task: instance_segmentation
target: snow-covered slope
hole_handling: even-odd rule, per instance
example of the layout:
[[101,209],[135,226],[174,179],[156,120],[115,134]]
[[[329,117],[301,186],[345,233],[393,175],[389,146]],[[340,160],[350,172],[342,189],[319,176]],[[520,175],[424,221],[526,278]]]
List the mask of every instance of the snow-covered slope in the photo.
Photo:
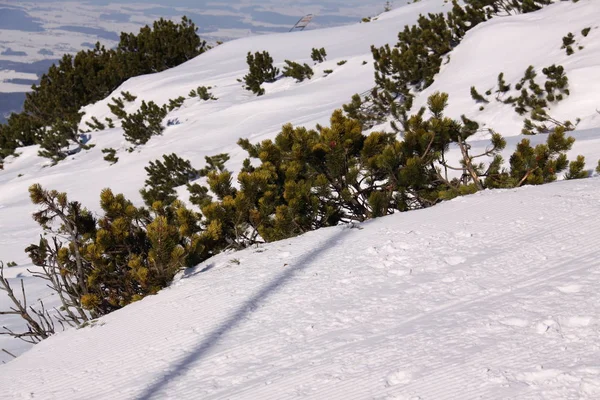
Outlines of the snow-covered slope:
[[179,278],[172,287],[101,319],[96,325],[54,336],[0,369],[1,399],[262,399],[492,399],[596,399],[600,397],[600,351],[596,343],[600,332],[599,283],[600,230],[596,216],[600,200],[600,178],[498,192],[488,192],[453,200],[430,209],[380,218],[353,228],[337,227],[316,231],[297,238],[215,257]]
[[[576,2],[558,2],[537,12],[507,17],[499,17],[479,25],[467,33],[463,41],[449,55],[450,62],[444,65],[432,85],[421,93],[415,101],[415,110],[426,104],[427,97],[437,91],[449,93],[448,115],[457,118],[463,114],[482,122],[505,136],[519,135],[524,121],[510,106],[494,100],[495,94],[487,96],[491,103],[485,105],[485,111],[479,111],[480,106],[470,97],[470,86],[475,86],[479,93],[483,94],[489,89],[496,90],[498,74],[503,72],[505,81],[512,84],[512,89],[503,99],[511,95],[517,97],[520,93],[513,87],[523,76],[526,69],[532,64],[538,73],[537,82],[544,83],[542,69],[554,64],[563,66],[569,81],[570,95],[564,101],[551,105],[549,114],[560,121],[581,119],[578,128],[583,129],[600,126],[600,78],[600,5],[594,0]],[[561,49],[562,38],[572,32],[577,43],[573,45],[574,54],[568,56],[565,49]],[[587,36],[583,37],[581,30],[591,28]]]
[[[431,209],[372,221],[357,229],[333,228],[241,253],[220,255],[188,273],[171,288],[102,319],[95,327],[59,334],[0,369],[0,398],[27,398],[32,391],[36,398],[150,398],[142,393],[154,393],[157,398],[275,398],[308,397],[318,399],[552,398],[598,398],[600,394],[598,355],[591,339],[598,334],[594,254],[599,238],[594,218],[600,197],[600,180],[469,196]],[[34,209],[27,198],[27,188],[34,183],[62,191],[96,211],[100,189],[109,187],[139,202],[147,163],[173,152],[202,168],[204,156],[230,152],[229,168],[236,170],[245,156],[235,143],[240,136],[256,141],[274,137],[286,122],[309,127],[327,123],[332,111],[374,85],[370,46],[396,42],[397,32],[422,13],[448,11],[450,5],[442,0],[424,0],[384,14],[374,22],[332,29],[249,38],[226,43],[175,69],[129,80],[112,95],[128,90],[139,98],[126,109],[133,112],[143,100],[164,103],[199,86],[210,86],[218,101],[204,102],[192,98],[166,118],[179,122],[131,154],[119,127],[91,134],[94,148],[47,168],[34,147],[20,149],[20,157],[8,160],[0,174],[0,259],[20,264],[5,271],[15,286],[23,276],[32,301],[39,297],[52,306],[46,289],[27,274],[28,261],[23,249],[41,233],[29,216]],[[550,111],[556,118],[582,119],[571,155],[584,154],[591,168],[600,154],[600,115],[595,114],[600,72],[600,10],[596,0],[554,4],[538,13],[494,19],[473,29],[451,55],[432,87],[417,98],[417,107],[435,90],[450,92],[449,114],[458,117],[463,112],[508,136],[507,156],[519,140],[522,122],[510,107],[491,103],[481,114],[468,92],[474,84],[482,93],[494,84],[499,71],[511,82],[521,77],[528,64],[541,68],[554,63],[565,65],[571,84],[571,96]],[[289,77],[265,86],[267,94],[256,98],[236,81],[247,72],[246,52],[268,50],[280,67],[285,59],[308,63],[312,47],[326,47],[329,60],[315,67],[314,78],[299,84]],[[570,58],[560,49],[561,37],[589,26],[594,28]],[[86,108],[86,118],[110,116],[106,100]],[[20,355],[28,347],[0,335],[0,346]],[[118,149],[119,163],[109,166],[100,150],[109,147]],[[0,326],[21,326],[18,316],[0,316]],[[472,141],[473,148],[485,148],[487,140]],[[530,137],[533,143],[545,142],[545,135]],[[0,294],[0,309],[5,309],[8,301]],[[11,358],[0,352],[0,361]],[[335,72],[324,78],[326,68]]]

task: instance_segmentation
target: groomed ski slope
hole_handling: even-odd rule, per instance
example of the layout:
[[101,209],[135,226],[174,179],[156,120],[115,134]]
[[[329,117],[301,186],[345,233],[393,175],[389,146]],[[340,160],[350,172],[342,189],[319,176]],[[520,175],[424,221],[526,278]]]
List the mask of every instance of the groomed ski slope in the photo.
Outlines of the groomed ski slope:
[[413,399],[557,399],[600,399],[600,316],[597,306],[600,301],[600,226],[596,215],[600,205],[600,178],[590,179],[503,191],[485,192],[454,200],[426,210],[393,215],[356,226],[323,229],[295,238],[234,253],[218,255],[181,276],[170,288],[101,319],[95,326],[55,335],[0,369],[1,399],[262,399],[396,400]]

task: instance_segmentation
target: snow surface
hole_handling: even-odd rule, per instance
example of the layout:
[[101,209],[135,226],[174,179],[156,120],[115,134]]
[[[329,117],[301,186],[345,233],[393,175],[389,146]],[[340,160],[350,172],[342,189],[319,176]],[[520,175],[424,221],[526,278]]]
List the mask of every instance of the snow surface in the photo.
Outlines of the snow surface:
[[591,179],[513,190],[486,192],[447,202],[430,209],[393,215],[356,226],[323,229],[296,238],[214,257],[180,276],[170,288],[102,318],[95,326],[69,331],[52,337],[0,369],[1,399],[299,399],[596,399],[600,397],[599,332],[600,230],[596,214],[600,204],[600,178]]
[[[357,229],[336,227],[241,252],[218,255],[180,277],[172,287],[99,320],[95,326],[58,334],[0,368],[0,398],[82,399],[165,399],[283,399],[287,398],[404,400],[473,398],[560,399],[600,398],[600,367],[598,353],[598,249],[597,211],[600,200],[600,178],[516,190],[487,192],[447,202],[432,209],[390,216],[363,224]],[[56,304],[43,285],[30,277],[24,247],[37,240],[40,231],[29,215],[35,210],[27,198],[27,188],[34,183],[65,192],[96,212],[100,190],[107,186],[139,203],[147,162],[173,152],[202,168],[204,156],[226,152],[233,156],[227,167],[237,170],[246,154],[234,144],[242,136],[254,142],[274,137],[286,122],[309,127],[327,123],[332,111],[373,86],[371,45],[394,44],[403,25],[413,23],[420,13],[449,11],[450,5],[441,0],[424,0],[384,14],[374,22],[336,28],[248,38],[226,43],[175,69],[129,80],[108,99],[85,108],[86,118],[111,116],[106,104],[123,90],[139,97],[126,108],[133,112],[144,99],[162,104],[199,86],[210,86],[218,101],[204,102],[192,98],[166,118],[177,123],[130,154],[120,127],[90,134],[94,149],[79,153],[53,167],[37,156],[37,146],[19,149],[20,157],[7,159],[0,176],[0,259],[20,264],[5,271],[15,287],[23,277],[32,302],[39,297],[48,305]],[[473,84],[482,93],[494,84],[501,70],[512,84],[531,63],[538,69],[555,63],[565,65],[573,94],[551,110],[552,116],[582,118],[571,155],[584,154],[591,169],[600,154],[599,78],[600,74],[600,9],[595,0],[554,4],[538,13],[494,19],[473,29],[451,54],[433,86],[416,99],[417,107],[435,90],[450,92],[449,114],[456,117],[464,113],[507,135],[507,157],[521,139],[522,119],[509,107],[491,102],[481,114],[468,92]],[[268,50],[280,67],[285,59],[308,63],[312,47],[326,47],[329,58],[315,68],[314,78],[299,84],[289,77],[265,86],[266,94],[256,98],[236,81],[247,73],[246,52]],[[572,31],[585,47],[569,57],[560,49],[561,37]],[[21,355],[29,346],[0,335],[0,347]],[[109,166],[100,150],[111,146],[118,150],[119,163]],[[16,329],[23,325],[17,316],[1,316],[0,324]],[[490,144],[483,136],[471,142],[474,150]],[[594,28],[584,40],[578,32],[588,26]],[[545,141],[546,135],[529,137],[534,144]],[[0,310],[9,304],[0,295]],[[0,362],[11,359],[0,351]],[[325,78],[323,69],[335,70]]]

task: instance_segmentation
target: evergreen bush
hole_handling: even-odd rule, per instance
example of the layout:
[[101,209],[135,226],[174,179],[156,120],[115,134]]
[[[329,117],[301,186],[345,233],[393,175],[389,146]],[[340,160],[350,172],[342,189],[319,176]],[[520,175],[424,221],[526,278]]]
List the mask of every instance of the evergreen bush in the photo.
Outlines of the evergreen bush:
[[313,70],[309,65],[305,64],[301,64],[287,60],[284,60],[286,64],[283,69],[283,76],[295,78],[297,82],[301,82],[307,79],[311,79],[314,74]]
[[279,73],[279,69],[273,66],[273,60],[268,52],[265,51],[261,52],[257,52],[254,54],[248,51],[247,58],[247,63],[249,67],[249,73],[244,76],[245,88],[250,91],[251,91],[259,96],[264,94],[265,92],[261,85],[264,83],[270,83],[275,81]]

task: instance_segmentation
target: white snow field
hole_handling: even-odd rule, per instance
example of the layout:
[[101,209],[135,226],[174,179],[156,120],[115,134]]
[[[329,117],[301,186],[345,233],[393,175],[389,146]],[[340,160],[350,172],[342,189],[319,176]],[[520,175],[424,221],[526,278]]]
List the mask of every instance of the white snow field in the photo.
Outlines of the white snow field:
[[597,216],[600,205],[600,178],[590,179],[515,190],[487,192],[454,200],[426,210],[393,215],[356,226],[322,229],[297,238],[217,256],[182,275],[170,288],[102,318],[95,326],[55,335],[0,369],[1,399],[302,399],[561,399],[600,399],[600,314],[597,307],[600,300],[600,227]]
[[[600,399],[599,304],[600,177],[515,190],[486,192],[454,200],[426,210],[400,214],[368,222],[356,228],[339,227],[313,232],[301,237],[215,257],[183,275],[168,289],[100,319],[94,326],[58,334],[34,347],[0,335],[0,347],[21,356],[15,359],[0,351],[0,399],[286,399],[290,398],[403,400],[428,399]],[[120,127],[90,134],[94,148],[77,154],[52,167],[37,155],[37,146],[19,149],[20,156],[8,159],[0,173],[0,260],[20,265],[4,270],[15,288],[23,277],[31,304],[40,297],[47,306],[56,304],[46,288],[26,271],[32,267],[23,249],[39,239],[40,230],[32,220],[27,188],[34,183],[67,192],[70,198],[97,212],[101,188],[109,187],[139,203],[147,163],[174,152],[200,169],[206,156],[225,152],[233,156],[227,166],[235,172],[246,155],[235,143],[242,136],[254,142],[274,137],[286,122],[309,127],[327,124],[332,111],[374,85],[370,45],[394,44],[403,25],[413,24],[421,13],[448,11],[451,5],[441,0],[423,0],[381,15],[376,21],[338,28],[254,37],[228,42],[176,68],[161,73],[131,79],[107,99],[85,108],[86,118],[111,116],[106,103],[125,90],[139,97],[126,108],[134,112],[144,100],[163,104],[200,86],[211,86],[217,101],[190,99],[166,118],[174,123],[131,154]],[[468,91],[474,85],[481,94],[493,86],[500,71],[513,86],[530,64],[538,70],[555,63],[565,66],[572,94],[549,111],[558,119],[582,119],[573,135],[577,140],[569,156],[584,154],[591,170],[600,156],[600,13],[598,0],[581,0],[577,3],[559,2],[535,13],[494,19],[473,29],[453,52],[432,86],[416,98],[416,107],[424,104],[428,95],[437,90],[450,93],[449,115],[458,118],[462,113],[507,136],[506,159],[520,140],[523,120],[510,107],[491,100],[481,113]],[[309,63],[312,47],[326,47],[329,60],[314,67],[316,76],[300,84],[288,77],[264,86],[267,94],[256,98],[237,81],[247,73],[246,52],[268,50],[280,68],[286,59]],[[569,57],[561,47],[562,37],[571,31],[582,48]],[[118,150],[119,163],[109,166],[100,151],[108,146]],[[0,325],[19,330],[23,325],[19,316],[0,316]],[[489,142],[483,135],[470,142],[474,149],[486,147]],[[528,137],[534,143],[545,142],[547,135]],[[10,305],[0,292],[0,311]],[[579,32],[586,27],[592,28],[585,39]],[[325,69],[335,70],[325,78]]]

